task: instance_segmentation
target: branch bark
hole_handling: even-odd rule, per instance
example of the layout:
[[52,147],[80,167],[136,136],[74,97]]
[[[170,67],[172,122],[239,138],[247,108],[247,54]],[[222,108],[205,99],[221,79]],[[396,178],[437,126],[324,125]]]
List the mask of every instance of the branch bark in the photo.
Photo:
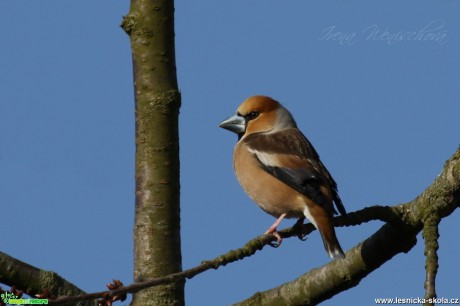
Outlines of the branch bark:
[[[6,284],[12,287],[14,286],[29,295],[33,297],[37,294],[42,293],[46,290],[49,290],[54,296],[65,295],[80,295],[86,293],[54,272],[42,270],[21,261],[6,254],[7,253],[0,252],[0,283]],[[75,305],[93,306],[98,304],[94,301],[79,301]]]
[[[438,228],[440,220],[437,215],[432,215],[427,220],[424,225],[422,233],[425,241],[425,249],[426,263],[425,261],[426,278],[424,288],[425,286],[425,299],[429,301],[431,299],[436,298],[436,294],[435,281],[437,273],[438,267],[438,258],[437,251],[439,247],[438,241],[439,237],[439,232]],[[430,305],[434,305],[434,303],[427,303],[423,304],[426,306]]]
[[[136,113],[136,163],[135,167],[136,193],[136,202],[134,232],[134,281],[138,282],[175,273],[182,270],[180,231],[180,205],[178,117],[181,100],[177,85],[174,38],[174,0],[132,0],[129,13],[124,19],[121,26],[130,37],[132,50]],[[184,281],[164,285],[137,293],[134,297],[132,305],[184,305]]]

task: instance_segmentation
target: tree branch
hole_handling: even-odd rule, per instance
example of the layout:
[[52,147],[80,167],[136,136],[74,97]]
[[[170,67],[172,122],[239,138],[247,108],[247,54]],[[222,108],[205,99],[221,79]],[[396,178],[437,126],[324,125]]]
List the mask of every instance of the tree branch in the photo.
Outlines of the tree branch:
[[[436,298],[435,281],[437,273],[438,267],[438,258],[437,251],[439,247],[438,243],[439,233],[438,228],[440,220],[437,215],[433,215],[428,218],[424,225],[423,230],[423,236],[425,240],[425,249],[426,263],[425,261],[426,277],[425,284],[424,286],[426,291],[425,295],[425,299],[428,300]],[[425,305],[434,305],[434,303],[425,303]]]
[[[54,296],[65,295],[75,295],[86,293],[54,272],[42,270],[23,262],[8,255],[6,253],[0,252],[0,282],[9,286],[12,287],[14,286],[29,295],[33,297],[40,293],[43,293],[47,288]],[[87,302],[85,303],[79,303],[75,305],[96,305],[96,302]]]
[[[178,118],[181,98],[177,82],[175,56],[174,29],[174,0],[131,0],[129,15],[125,16],[121,25],[130,38],[132,52],[135,99],[135,120],[136,149],[135,164],[136,198],[134,228],[134,281],[139,282],[149,279],[168,275],[182,270],[182,264],[180,226],[180,175]],[[132,305],[184,305],[184,282],[167,283],[162,287],[146,290],[134,296]]]
[[[49,304],[62,304],[73,303],[77,301],[96,299],[101,297],[106,294],[112,296],[130,293],[135,293],[144,289],[185,279],[190,279],[199,274],[211,269],[217,269],[228,264],[251,256],[272,242],[277,241],[273,235],[261,235],[246,243],[243,247],[228,252],[211,260],[206,260],[196,267],[177,273],[171,274],[164,277],[154,278],[143,282],[139,282],[116,290],[98,292],[76,296],[60,297],[55,300],[49,301]],[[352,226],[374,220],[385,220],[394,219],[393,207],[371,206],[358,211],[349,213],[345,216],[336,217],[335,220],[338,226]],[[278,231],[283,238],[289,238],[297,235],[295,227],[291,227]],[[304,224],[302,232],[309,234],[316,229],[310,224]]]

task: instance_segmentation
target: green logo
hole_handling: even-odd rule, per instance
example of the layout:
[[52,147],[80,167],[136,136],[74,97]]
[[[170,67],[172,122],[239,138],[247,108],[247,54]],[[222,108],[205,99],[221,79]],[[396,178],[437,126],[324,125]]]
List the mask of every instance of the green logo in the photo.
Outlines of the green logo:
[[48,299],[25,299],[19,298],[15,295],[13,293],[5,292],[0,295],[1,300],[6,304],[15,305],[29,305],[48,304]]

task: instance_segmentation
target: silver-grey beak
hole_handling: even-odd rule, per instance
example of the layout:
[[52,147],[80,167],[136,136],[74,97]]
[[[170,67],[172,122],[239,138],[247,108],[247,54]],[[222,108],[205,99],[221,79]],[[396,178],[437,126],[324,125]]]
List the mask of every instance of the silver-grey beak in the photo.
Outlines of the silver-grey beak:
[[232,116],[223,121],[219,124],[219,127],[226,129],[233,132],[237,134],[243,134],[245,131],[246,127],[246,123],[245,118],[240,115],[236,114]]

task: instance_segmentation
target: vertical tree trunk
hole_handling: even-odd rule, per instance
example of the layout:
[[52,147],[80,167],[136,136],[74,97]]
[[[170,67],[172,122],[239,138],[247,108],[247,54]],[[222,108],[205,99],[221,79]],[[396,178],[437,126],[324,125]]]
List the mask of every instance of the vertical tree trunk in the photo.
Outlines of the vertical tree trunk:
[[[123,20],[122,27],[130,37],[132,52],[136,111],[136,163],[135,167],[136,193],[136,202],[134,232],[134,278],[136,282],[181,271],[180,216],[179,151],[178,120],[180,104],[180,95],[177,84],[174,41],[174,2],[170,0],[131,0],[130,12]],[[184,282],[146,289],[135,294],[132,305],[184,305]]]

